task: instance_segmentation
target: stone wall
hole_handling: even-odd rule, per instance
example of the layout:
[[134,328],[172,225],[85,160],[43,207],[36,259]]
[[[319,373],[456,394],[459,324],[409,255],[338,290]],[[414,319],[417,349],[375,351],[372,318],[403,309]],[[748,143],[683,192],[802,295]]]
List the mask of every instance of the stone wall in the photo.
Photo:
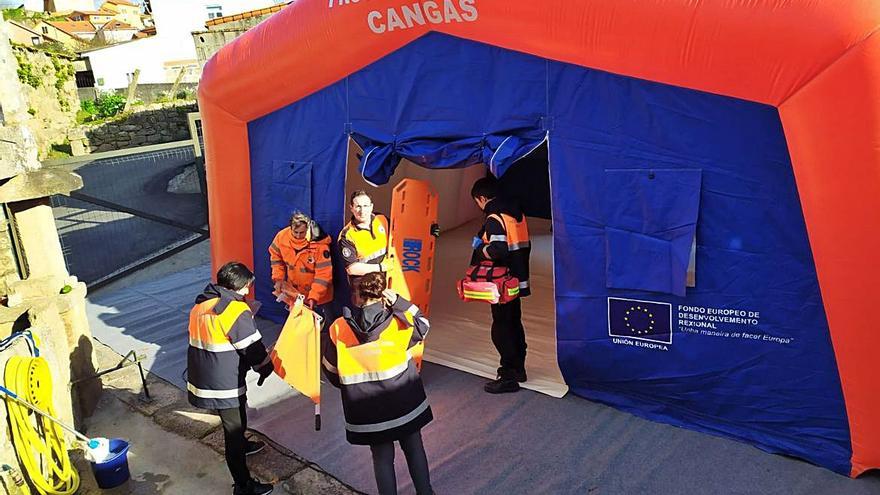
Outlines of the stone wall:
[[96,125],[80,127],[80,132],[84,134],[91,152],[99,152],[116,150],[147,145],[178,141],[190,139],[187,114],[198,111],[197,103],[190,102],[186,103],[173,103],[162,105],[151,105],[132,113],[127,114],[115,120]]
[[194,43],[196,48],[197,58],[201,67],[204,68],[206,62],[224,46],[247,31],[249,27],[233,28],[220,30],[198,31],[192,33]]
[[[0,21],[0,179],[0,204],[5,206],[0,214],[0,340],[8,337],[14,332],[29,329],[40,339],[41,356],[48,362],[53,382],[52,398],[57,417],[70,424],[75,424],[91,412],[101,393],[100,382],[95,380],[84,381],[72,390],[69,386],[73,380],[84,379],[94,373],[92,341],[85,309],[86,286],[67,273],[48,195],[65,194],[83,185],[80,177],[65,171],[40,169],[36,144],[30,126],[35,122],[27,108],[35,102],[34,97],[50,98],[57,102],[57,94],[69,91],[65,83],[56,91],[53,73],[55,67],[48,55],[26,50],[13,51],[9,44],[5,23]],[[8,429],[7,407],[0,407],[0,463],[19,467]],[[28,348],[21,339],[0,353],[0,373],[4,372],[7,361],[14,356],[30,356]],[[20,78],[41,77],[41,84],[21,84]],[[29,68],[22,74],[21,52]],[[47,129],[37,129],[45,139]],[[49,91],[43,83],[48,79]],[[50,63],[52,69],[44,72]]]
[[31,131],[35,139],[40,158],[46,157],[52,145],[62,145],[66,143],[68,130],[76,125],[76,114],[80,107],[79,97],[76,89],[72,58],[22,46],[13,46],[12,51],[17,67],[17,73],[22,93],[27,106],[26,111],[30,117],[25,124]]
[[265,13],[244,17],[240,19],[235,18],[239,16],[230,16],[231,20],[227,20],[221,24],[211,25],[204,31],[196,31],[192,33],[194,44],[196,48],[197,57],[201,67],[204,68],[206,61],[210,58],[225,45],[261,22],[277,12],[278,8],[266,8],[261,10]]

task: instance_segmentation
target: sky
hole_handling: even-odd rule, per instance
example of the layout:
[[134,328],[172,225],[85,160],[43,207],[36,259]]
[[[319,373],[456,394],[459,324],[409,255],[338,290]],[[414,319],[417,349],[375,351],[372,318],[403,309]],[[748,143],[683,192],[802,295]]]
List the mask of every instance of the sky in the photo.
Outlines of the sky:
[[[14,8],[20,6],[25,2],[22,0],[0,0],[0,8]],[[95,0],[95,8],[99,7],[103,2],[103,0]],[[140,4],[144,3],[140,0],[132,0]]]

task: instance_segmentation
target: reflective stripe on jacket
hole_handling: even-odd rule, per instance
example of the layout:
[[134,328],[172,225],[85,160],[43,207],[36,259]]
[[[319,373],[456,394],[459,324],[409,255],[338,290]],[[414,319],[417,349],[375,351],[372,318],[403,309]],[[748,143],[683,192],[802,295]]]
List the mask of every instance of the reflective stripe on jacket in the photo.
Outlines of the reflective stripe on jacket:
[[260,333],[255,326],[252,314],[247,304],[234,292],[210,284],[190,312],[189,323],[189,345],[187,355],[187,387],[189,402],[197,407],[208,409],[221,409],[238,407],[242,396],[246,394],[245,375],[249,365],[255,369],[268,362],[268,356],[262,343]]
[[330,237],[326,235],[316,240],[307,239],[302,241],[294,240],[291,228],[285,228],[278,232],[269,248],[272,281],[285,281],[289,283],[297,294],[301,294],[307,299],[313,299],[319,304],[329,303],[333,298],[332,271],[332,264],[330,252]]
[[399,297],[397,303],[388,310],[383,321],[366,332],[360,329],[347,310],[346,315],[334,321],[327,335],[322,363],[330,382],[341,389],[347,439],[354,444],[372,445],[397,440],[420,429],[433,418],[417,368],[416,358],[421,356],[422,342],[430,326],[416,306]]
[[[343,228],[339,235],[340,248],[347,267],[353,262],[370,263],[381,263],[387,253],[388,243],[388,220],[384,215],[374,214],[369,230],[357,227],[353,220]],[[353,252],[347,252],[346,249],[353,249]]]
[[501,223],[505,231],[503,235],[497,234],[491,235],[483,228],[482,240],[487,245],[493,242],[503,242],[507,245],[508,253],[507,259],[504,263],[510,270],[512,275],[519,279],[520,298],[530,295],[529,272],[529,260],[531,245],[526,219],[524,215],[521,221],[517,221],[514,217],[505,213],[493,213],[487,216],[487,220],[492,219]]

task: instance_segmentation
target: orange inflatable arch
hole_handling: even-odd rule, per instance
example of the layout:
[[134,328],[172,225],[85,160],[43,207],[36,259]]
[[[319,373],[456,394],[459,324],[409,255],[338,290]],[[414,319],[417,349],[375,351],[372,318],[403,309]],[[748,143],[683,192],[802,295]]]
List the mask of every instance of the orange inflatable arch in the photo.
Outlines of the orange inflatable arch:
[[[352,74],[431,31],[438,32],[548,59],[627,76],[777,106],[785,133],[841,379],[852,443],[851,476],[880,465],[880,391],[876,349],[871,340],[878,333],[873,308],[878,298],[880,231],[877,226],[880,201],[880,3],[875,0],[742,0],[707,2],[656,0],[446,0],[405,2],[394,0],[298,0],[222,49],[205,67],[199,90],[208,168],[212,260],[215,266],[234,258],[253,265],[251,193],[248,123],[304,98]],[[417,4],[422,10],[420,19],[400,12],[401,5]],[[457,15],[443,17],[451,4]]]

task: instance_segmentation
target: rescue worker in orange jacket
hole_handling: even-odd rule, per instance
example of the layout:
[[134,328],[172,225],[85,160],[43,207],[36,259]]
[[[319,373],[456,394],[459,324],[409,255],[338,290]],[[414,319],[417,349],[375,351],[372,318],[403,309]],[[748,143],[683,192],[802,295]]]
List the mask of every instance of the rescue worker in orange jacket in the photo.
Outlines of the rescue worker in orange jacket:
[[369,273],[380,272],[385,273],[389,271],[387,254],[389,235],[389,221],[384,215],[378,213],[374,214],[372,198],[365,191],[359,190],[352,193],[350,200],[350,209],[352,216],[350,221],[340,232],[338,239],[339,248],[353,294],[357,293],[356,289],[359,278]]
[[525,332],[522,322],[521,298],[530,295],[529,272],[530,241],[525,217],[516,205],[506,204],[500,196],[497,179],[486,177],[475,181],[470,194],[487,217],[473,244],[472,266],[488,260],[495,265],[506,266],[519,281],[519,297],[507,303],[491,305],[492,320],[491,339],[501,358],[496,380],[484,384],[485,391],[491,393],[515,392],[519,390],[519,384],[527,379],[525,370],[526,348]]
[[234,481],[233,495],[264,495],[272,492],[273,487],[251,478],[245,457],[263,450],[263,443],[246,440],[245,433],[247,429],[245,377],[248,367],[259,373],[258,386],[273,372],[273,367],[255,324],[252,313],[244,298],[249,292],[254,280],[253,273],[242,263],[229,262],[217,272],[217,284],[209,284],[197,298],[189,319],[189,346],[187,356],[187,392],[189,403],[200,408],[217,410],[223,426],[226,462]]
[[428,465],[420,432],[433,418],[413,354],[415,345],[424,339],[430,325],[417,307],[386,287],[386,279],[383,273],[375,272],[361,276],[355,289],[363,307],[343,308],[343,316],[337,319],[323,337],[323,363],[325,374],[332,384],[341,389],[347,440],[354,445],[370,445],[378,490],[381,495],[397,494],[394,464],[394,441],[398,442],[403,450],[417,494],[432,494]]
[[332,265],[330,250],[330,237],[322,232],[319,226],[304,213],[294,212],[290,219],[290,225],[277,233],[269,248],[271,271],[271,277],[274,284],[274,294],[289,307],[293,305],[298,295],[302,295],[307,306],[312,309],[316,309],[323,315],[323,307],[333,300]]

